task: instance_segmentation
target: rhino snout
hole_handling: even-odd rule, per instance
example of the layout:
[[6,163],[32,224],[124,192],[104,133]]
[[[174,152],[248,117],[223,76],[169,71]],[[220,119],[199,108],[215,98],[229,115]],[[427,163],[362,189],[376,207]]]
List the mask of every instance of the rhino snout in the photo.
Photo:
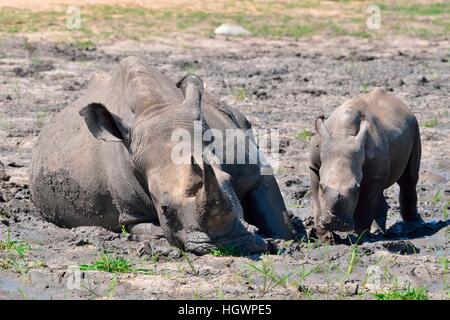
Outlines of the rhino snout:
[[353,192],[349,192],[346,190],[340,190],[332,188],[327,188],[323,194],[321,201],[322,213],[320,219],[319,219],[324,228],[328,230],[339,231],[348,231],[352,230],[354,226],[353,215],[357,199],[357,194]]
[[354,226],[354,222],[352,217],[349,215],[345,214],[338,215],[334,214],[330,211],[328,211],[320,217],[320,222],[322,225],[326,230],[341,231],[349,231],[353,230]]
[[206,254],[210,253],[212,249],[227,246],[235,248],[240,252],[244,254],[248,254],[262,252],[267,250],[268,246],[267,242],[257,234],[257,228],[244,222],[237,218],[230,232],[226,234],[216,235],[207,234],[200,231],[190,233],[185,242],[184,245],[185,250],[199,254]]

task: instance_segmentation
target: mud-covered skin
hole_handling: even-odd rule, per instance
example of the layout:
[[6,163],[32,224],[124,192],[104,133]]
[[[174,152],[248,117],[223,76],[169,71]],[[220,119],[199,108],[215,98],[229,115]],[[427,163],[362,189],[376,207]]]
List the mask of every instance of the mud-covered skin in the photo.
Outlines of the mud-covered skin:
[[98,73],[92,77],[84,95],[57,115],[42,131],[32,156],[30,182],[34,203],[43,216],[61,226],[72,227],[87,225],[99,226],[118,231],[123,224],[132,232],[144,237],[158,236],[163,233],[172,244],[196,253],[205,253],[217,245],[231,245],[245,252],[265,251],[268,245],[244,219],[251,221],[265,236],[287,239],[292,238],[292,230],[283,201],[274,177],[260,175],[261,163],[250,165],[209,165],[196,155],[191,155],[191,164],[175,165],[171,159],[171,153],[174,142],[170,138],[174,130],[182,128],[193,133],[194,120],[202,120],[205,126],[223,131],[227,129],[246,129],[250,127],[243,115],[221,104],[213,97],[203,93],[203,85],[200,79],[194,76],[185,77],[178,85],[158,71],[145,65],[139,58],[130,57],[123,60],[111,75]]
[[401,101],[379,88],[369,93],[346,102],[334,111],[332,115],[325,121],[321,117],[316,120],[316,130],[318,134],[312,139],[310,157],[310,174],[312,198],[312,211],[319,236],[326,238],[329,231],[348,231],[353,229],[360,234],[369,232],[374,219],[381,233],[385,231],[386,217],[388,207],[382,191],[397,182],[400,188],[399,200],[402,218],[406,222],[420,221],[420,217],[417,210],[417,198],[416,187],[420,165],[421,151],[419,128],[416,118]]

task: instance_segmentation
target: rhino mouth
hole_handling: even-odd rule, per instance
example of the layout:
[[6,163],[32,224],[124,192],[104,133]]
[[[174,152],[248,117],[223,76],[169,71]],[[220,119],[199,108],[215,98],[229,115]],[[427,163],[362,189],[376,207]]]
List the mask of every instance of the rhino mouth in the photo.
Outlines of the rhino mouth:
[[343,232],[350,231],[354,229],[354,222],[352,218],[345,216],[343,217],[335,215],[331,213],[327,213],[320,221],[325,230],[332,231],[338,231]]
[[267,250],[268,246],[267,242],[262,237],[257,234],[257,228],[244,222],[237,218],[231,230],[228,234],[218,235],[213,235],[200,231],[192,232],[186,240],[184,244],[185,250],[201,255],[210,253],[214,249],[227,246],[234,248],[243,254],[249,254],[261,252]]

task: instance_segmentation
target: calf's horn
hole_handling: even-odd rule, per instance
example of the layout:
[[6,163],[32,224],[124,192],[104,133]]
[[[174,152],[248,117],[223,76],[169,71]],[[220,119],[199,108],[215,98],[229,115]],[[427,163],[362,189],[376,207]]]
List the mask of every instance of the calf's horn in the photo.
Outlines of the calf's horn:
[[324,116],[322,115],[317,118],[315,122],[315,128],[318,134],[323,138],[329,138],[330,136],[330,134],[324,124]]

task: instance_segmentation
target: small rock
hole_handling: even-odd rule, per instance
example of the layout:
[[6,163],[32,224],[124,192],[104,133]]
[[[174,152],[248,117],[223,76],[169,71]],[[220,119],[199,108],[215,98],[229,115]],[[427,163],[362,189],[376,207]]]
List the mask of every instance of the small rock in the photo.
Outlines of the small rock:
[[298,291],[302,293],[310,293],[313,291],[310,288],[304,285],[300,285],[298,288]]
[[370,291],[378,291],[382,288],[383,276],[384,276],[380,266],[374,265],[370,265],[366,270],[366,282],[365,287]]
[[214,33],[217,35],[232,36],[250,36],[252,32],[250,32],[241,26],[237,25],[229,24],[223,24],[221,25],[215,29]]
[[423,85],[429,82],[429,80],[424,76],[422,76],[420,80],[417,82],[422,85]]
[[345,293],[349,296],[353,296],[358,294],[359,284],[356,282],[352,280],[349,280],[344,283],[344,289]]
[[295,185],[300,185],[302,183],[300,179],[296,178],[292,179],[290,179],[285,182],[285,185],[288,187]]
[[182,255],[181,251],[175,248],[168,245],[154,245],[151,247],[152,251],[152,255],[156,255],[166,257],[170,259],[178,259],[182,257]]
[[149,240],[140,242],[137,248],[137,252],[139,257],[148,256],[152,256],[153,252],[150,242]]
[[25,70],[23,68],[19,67],[15,67],[13,70],[13,72],[16,76],[21,77],[25,77],[27,74]]
[[5,217],[1,215],[0,216],[0,223],[4,224],[4,225],[9,227],[10,225],[9,220]]
[[90,243],[89,241],[84,239],[81,239],[77,241],[75,245],[78,246],[82,246],[89,245]]
[[294,192],[293,197],[294,199],[298,200],[303,199],[306,194],[308,191],[308,189],[306,188],[302,188]]
[[401,290],[405,290],[409,288],[417,286],[416,285],[416,284],[411,277],[407,276],[403,276],[401,275],[397,277],[396,283],[396,287]]
[[178,259],[182,257],[182,253],[178,250],[171,250],[167,257],[171,259]]
[[14,194],[14,199],[24,200],[25,199],[30,199],[30,193],[29,189],[22,189]]
[[9,181],[11,176],[5,173],[7,172],[3,171],[0,171],[0,180],[3,181]]
[[415,254],[420,252],[420,249],[415,246],[414,244],[409,241],[390,241],[382,243],[383,247],[390,251],[391,252],[399,254]]
[[424,281],[429,281],[431,278],[430,272],[428,270],[425,266],[417,266],[419,267],[415,267],[411,272],[413,275]]
[[15,162],[11,162],[7,164],[9,165],[7,166],[15,168],[21,168],[26,166],[23,164],[19,164]]

